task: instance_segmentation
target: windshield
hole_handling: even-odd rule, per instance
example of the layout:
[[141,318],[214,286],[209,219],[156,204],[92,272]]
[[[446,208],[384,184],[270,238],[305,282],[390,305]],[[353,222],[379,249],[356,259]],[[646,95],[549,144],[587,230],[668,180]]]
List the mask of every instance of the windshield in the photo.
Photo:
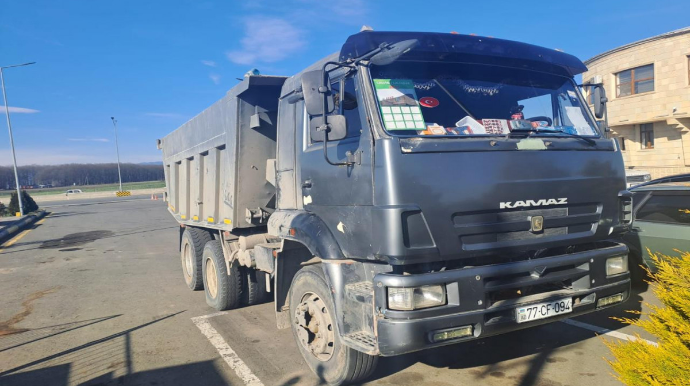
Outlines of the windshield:
[[561,135],[565,133],[586,136],[599,136],[598,131],[571,78],[551,74],[505,67],[478,64],[411,62],[396,62],[386,66],[372,66],[370,70],[383,123],[387,133],[400,136],[491,136],[508,134],[515,130],[519,131],[534,130],[537,135]]

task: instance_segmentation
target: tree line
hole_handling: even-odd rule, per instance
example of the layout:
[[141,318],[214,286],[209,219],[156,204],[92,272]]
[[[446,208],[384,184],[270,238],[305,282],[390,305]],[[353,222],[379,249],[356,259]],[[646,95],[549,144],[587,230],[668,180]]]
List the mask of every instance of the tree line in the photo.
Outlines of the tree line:
[[[22,186],[30,186],[51,185],[55,187],[77,185],[89,185],[118,183],[118,171],[116,163],[106,163],[104,164],[75,164],[53,165],[35,165],[19,166],[18,171],[19,181]],[[164,172],[163,165],[149,164],[121,164],[122,183],[133,182],[164,180]],[[14,172],[12,166],[0,166],[0,189],[11,189],[15,187]]]

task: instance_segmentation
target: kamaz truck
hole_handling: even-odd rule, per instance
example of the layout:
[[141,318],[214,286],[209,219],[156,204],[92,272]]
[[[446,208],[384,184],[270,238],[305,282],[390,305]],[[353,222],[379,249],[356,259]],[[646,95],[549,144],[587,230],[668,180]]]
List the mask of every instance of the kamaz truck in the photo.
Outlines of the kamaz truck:
[[[631,290],[626,247],[618,239],[631,225],[632,198],[627,190],[623,161],[618,143],[606,137],[604,93],[601,85],[578,85],[573,78],[587,69],[581,61],[565,52],[512,41],[461,34],[363,31],[349,37],[338,51],[291,77],[267,76],[251,72],[209,108],[157,142],[163,154],[169,211],[180,224],[179,242],[184,279],[192,290],[204,290],[208,305],[220,311],[273,299],[278,328],[290,328],[304,360],[323,380],[334,385],[357,382],[371,374],[380,356],[392,356],[486,337],[597,311],[626,300]],[[584,94],[593,103],[591,112]]]

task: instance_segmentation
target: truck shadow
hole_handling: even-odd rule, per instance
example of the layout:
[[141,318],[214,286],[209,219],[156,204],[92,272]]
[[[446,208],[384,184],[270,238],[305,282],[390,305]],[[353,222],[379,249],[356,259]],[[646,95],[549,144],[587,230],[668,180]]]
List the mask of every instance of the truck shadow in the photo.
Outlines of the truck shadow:
[[[431,367],[464,370],[468,370],[477,381],[489,378],[504,378],[507,384],[523,386],[531,386],[542,384],[541,372],[548,363],[568,362],[568,359],[558,355],[557,351],[571,350],[577,355],[584,355],[577,347],[567,347],[598,336],[595,332],[559,322],[548,324],[487,338],[394,357],[382,358],[375,373],[368,381],[374,381],[400,372],[417,363],[422,363]],[[639,314],[626,313],[627,310],[641,311],[641,298],[639,290],[633,290],[628,301],[622,304],[589,316],[586,322],[612,330],[621,328],[626,325],[610,318],[614,316],[634,319],[639,318]],[[406,381],[402,379],[395,384],[420,384],[421,379]],[[510,362],[514,360],[531,356],[526,366],[524,361]]]
[[[132,345],[132,333],[143,328],[173,317],[185,311],[180,311],[90,342],[5,370],[0,373],[0,382],[3,386],[26,385],[64,386],[74,385],[145,384],[185,384],[228,385],[213,361],[204,361],[139,372],[133,372]],[[88,325],[116,317],[116,316],[86,321]]]
[[0,352],[6,351],[12,349],[42,340],[89,326],[119,317],[121,314],[111,315],[111,316],[89,319],[39,328],[27,329],[17,329],[18,333],[2,336],[2,331],[0,331]]

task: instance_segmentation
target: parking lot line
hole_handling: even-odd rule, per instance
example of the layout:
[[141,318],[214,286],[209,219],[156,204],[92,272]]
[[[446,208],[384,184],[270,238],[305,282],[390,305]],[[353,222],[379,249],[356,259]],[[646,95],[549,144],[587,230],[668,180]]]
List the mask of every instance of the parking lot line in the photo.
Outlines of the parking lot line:
[[604,335],[617,338],[623,340],[635,341],[639,340],[644,341],[654,346],[658,346],[659,345],[655,342],[627,334],[615,331],[589,324],[570,319],[561,320],[563,323],[588,330],[593,331],[599,335]]
[[226,315],[226,311],[192,318],[192,322],[199,328],[202,333],[216,349],[220,355],[230,367],[245,384],[249,386],[265,386],[259,379],[240,358],[211,324],[210,325],[209,319],[216,316]]

